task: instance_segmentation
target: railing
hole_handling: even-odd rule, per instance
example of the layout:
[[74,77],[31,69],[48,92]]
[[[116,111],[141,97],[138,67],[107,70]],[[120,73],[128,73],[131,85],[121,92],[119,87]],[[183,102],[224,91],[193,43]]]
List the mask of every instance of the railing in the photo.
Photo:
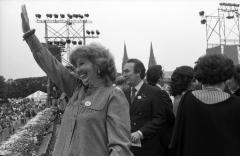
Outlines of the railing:
[[8,156],[13,155],[20,155],[29,156],[40,155],[39,153],[43,154],[47,151],[50,141],[52,137],[51,133],[53,132],[51,127],[53,127],[56,116],[56,111],[58,111],[54,108],[46,108],[46,109],[40,112],[33,118],[29,120],[25,126],[19,128],[14,134],[10,136],[10,138],[5,141],[1,142],[0,147],[0,155]]

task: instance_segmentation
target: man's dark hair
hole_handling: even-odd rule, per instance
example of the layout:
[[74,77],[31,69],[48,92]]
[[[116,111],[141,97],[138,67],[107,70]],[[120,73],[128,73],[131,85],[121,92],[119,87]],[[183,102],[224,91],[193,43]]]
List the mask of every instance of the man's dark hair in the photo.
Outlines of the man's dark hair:
[[162,67],[161,65],[153,65],[155,66],[151,66],[147,71],[147,80],[148,84],[152,85],[156,85],[156,84],[160,78],[163,78],[163,74]]
[[173,72],[171,76],[170,89],[170,93],[172,96],[181,95],[183,92],[188,90],[190,86],[193,81],[194,77],[194,71],[192,67],[188,66],[179,66],[181,67],[177,67]]
[[143,79],[144,79],[145,75],[145,70],[146,72],[144,65],[140,60],[136,59],[129,59],[128,58],[127,63],[134,63],[134,72],[136,73],[140,73],[140,78]]

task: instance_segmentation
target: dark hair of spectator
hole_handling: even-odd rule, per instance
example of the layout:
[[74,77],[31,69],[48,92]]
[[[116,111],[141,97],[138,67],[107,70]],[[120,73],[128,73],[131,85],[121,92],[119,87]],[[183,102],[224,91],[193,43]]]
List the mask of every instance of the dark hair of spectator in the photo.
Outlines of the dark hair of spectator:
[[236,82],[240,87],[240,64],[236,65],[235,64],[233,77],[234,78]]
[[150,66],[152,67],[148,68],[146,78],[147,76],[147,80],[148,84],[153,85],[153,86],[156,85],[156,84],[160,78],[163,78],[163,74],[162,67],[161,65],[153,65],[155,66]]
[[144,79],[145,75],[145,70],[146,72],[144,65],[140,60],[136,59],[128,59],[126,63],[134,63],[134,72],[136,73],[140,73],[140,78],[143,79]]
[[181,67],[177,67],[173,72],[171,76],[170,89],[170,93],[172,96],[181,95],[184,91],[188,90],[190,86],[193,81],[194,77],[194,71],[192,67],[188,66],[179,66]]
[[107,49],[101,45],[96,43],[92,43],[92,44],[76,47],[71,53],[69,59],[72,65],[73,64],[76,68],[76,61],[80,58],[85,58],[92,62],[93,64],[100,72],[98,73],[100,77],[104,79],[107,85],[110,82],[114,82],[116,77],[116,72],[115,63],[113,58],[108,49]]
[[221,54],[214,54],[212,55],[205,55],[199,58],[194,68],[195,74],[196,79],[203,84],[212,85],[214,85],[225,81],[233,76],[234,68],[233,61],[230,59]]

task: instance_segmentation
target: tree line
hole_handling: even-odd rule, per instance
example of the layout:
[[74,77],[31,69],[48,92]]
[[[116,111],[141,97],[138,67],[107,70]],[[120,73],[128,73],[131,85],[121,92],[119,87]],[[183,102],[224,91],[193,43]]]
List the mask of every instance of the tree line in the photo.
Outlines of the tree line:
[[46,76],[42,77],[34,77],[15,79],[16,80],[11,79],[5,80],[4,76],[0,75],[0,98],[1,100],[5,100],[8,98],[23,98],[39,90],[44,91],[42,92],[47,92],[47,78]]

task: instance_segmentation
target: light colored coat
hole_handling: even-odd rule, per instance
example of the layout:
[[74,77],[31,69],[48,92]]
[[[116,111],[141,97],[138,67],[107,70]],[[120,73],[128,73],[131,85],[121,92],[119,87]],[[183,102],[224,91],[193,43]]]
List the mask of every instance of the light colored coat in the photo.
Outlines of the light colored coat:
[[132,156],[130,149],[130,128],[129,105],[122,91],[116,87],[110,86],[106,86],[101,83],[91,86],[85,93],[84,89],[75,77],[59,62],[49,53],[47,49],[43,47],[34,34],[26,40],[32,52],[35,59],[39,65],[47,74],[56,85],[70,97],[71,97],[64,113],[59,134],[57,138],[53,154],[53,156]]

